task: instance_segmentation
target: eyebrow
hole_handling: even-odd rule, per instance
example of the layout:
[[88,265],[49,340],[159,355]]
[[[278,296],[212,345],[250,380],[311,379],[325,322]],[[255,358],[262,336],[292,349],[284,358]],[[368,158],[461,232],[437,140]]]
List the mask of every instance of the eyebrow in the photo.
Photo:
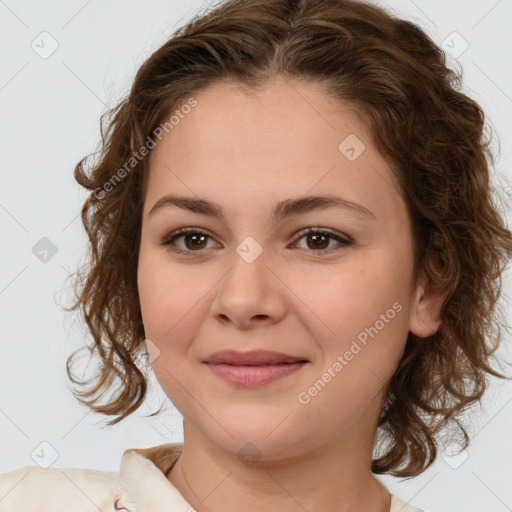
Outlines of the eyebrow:
[[[359,215],[376,220],[375,215],[368,209],[362,205],[334,195],[324,195],[320,196],[306,196],[285,200],[278,203],[274,206],[271,213],[272,217],[276,222],[288,216],[303,214],[315,210],[325,209],[334,207],[347,209]],[[152,216],[157,211],[170,206],[175,206],[192,212],[217,218],[225,222],[226,218],[221,206],[202,198],[171,195],[165,195],[156,202],[148,213],[148,217]]]

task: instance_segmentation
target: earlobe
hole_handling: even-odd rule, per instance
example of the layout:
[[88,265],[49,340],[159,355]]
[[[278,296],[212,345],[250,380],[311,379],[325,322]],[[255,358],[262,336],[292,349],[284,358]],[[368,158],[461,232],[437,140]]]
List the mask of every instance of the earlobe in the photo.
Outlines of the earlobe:
[[421,338],[426,338],[436,333],[443,322],[441,316],[443,303],[447,293],[437,288],[423,275],[421,282],[417,287],[413,303],[411,304],[409,329],[412,333]]

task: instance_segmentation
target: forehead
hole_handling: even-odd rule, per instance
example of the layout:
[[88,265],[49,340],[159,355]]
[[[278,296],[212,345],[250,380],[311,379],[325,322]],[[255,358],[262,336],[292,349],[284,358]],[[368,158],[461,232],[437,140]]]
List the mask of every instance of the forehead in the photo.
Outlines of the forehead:
[[154,201],[163,193],[176,192],[204,197],[210,196],[215,202],[222,202],[227,191],[236,193],[241,203],[248,200],[255,204],[264,198],[272,198],[276,201],[287,197],[304,195],[309,192],[316,193],[338,192],[355,201],[370,203],[384,211],[389,210],[389,202],[399,199],[391,170],[372,145],[362,123],[353,108],[329,96],[319,84],[276,80],[259,89],[250,89],[233,82],[218,83],[192,96],[198,103],[162,139],[153,150],[147,198]]
[[[283,79],[277,79],[256,90],[231,81],[217,83],[193,96],[198,104],[172,131],[175,136],[166,137],[169,146],[180,146],[179,150],[189,150],[189,157],[204,157],[207,152],[222,156],[228,154],[232,157],[239,154],[263,158],[262,149],[272,151],[271,158],[283,155],[290,159],[306,154],[323,153],[326,158],[339,155],[338,146],[345,134],[353,133],[366,140],[367,135],[353,108],[329,96],[319,84],[312,82],[290,82]],[[294,149],[286,154],[285,149]],[[205,151],[197,151],[199,146]]]

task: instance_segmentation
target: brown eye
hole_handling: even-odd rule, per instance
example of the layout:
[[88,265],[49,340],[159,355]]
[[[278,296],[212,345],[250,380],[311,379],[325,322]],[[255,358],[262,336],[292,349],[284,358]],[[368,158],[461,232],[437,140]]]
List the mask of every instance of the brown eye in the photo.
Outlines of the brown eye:
[[[332,232],[313,228],[309,228],[306,230],[301,232],[300,235],[303,235],[298,239],[306,239],[306,245],[305,249],[309,249],[315,252],[331,252],[331,249],[336,248],[336,245],[329,248],[330,242],[334,240],[338,242],[337,246],[345,246],[352,245],[353,242],[348,238],[344,238]],[[304,248],[303,246],[298,248]]]
[[[172,233],[164,238],[161,243],[162,245],[173,246],[172,250],[179,253],[199,252],[206,248],[207,240],[212,238],[207,234],[198,230],[188,228],[186,229],[180,229]],[[176,246],[176,240],[183,239],[183,247]]]
[[191,250],[204,248],[205,244],[206,236],[202,234],[198,233],[196,234],[190,234],[182,235],[186,247]]
[[[193,228],[182,228],[166,236],[161,242],[161,244],[169,247],[169,249],[177,253],[190,255],[195,252],[199,254],[212,247],[207,247],[208,239],[213,240],[211,236],[200,230]],[[352,245],[353,241],[351,239],[342,237],[338,233],[320,229],[312,228],[308,228],[299,233],[300,236],[299,240],[306,239],[306,247],[299,247],[297,248],[308,250],[320,256],[330,253],[342,247]],[[176,241],[182,239],[182,246],[178,245]],[[337,244],[329,246],[335,240]]]
[[326,249],[329,244],[329,235],[323,234],[310,234],[306,235],[307,242],[311,241],[311,245],[308,244],[308,247],[314,249]]

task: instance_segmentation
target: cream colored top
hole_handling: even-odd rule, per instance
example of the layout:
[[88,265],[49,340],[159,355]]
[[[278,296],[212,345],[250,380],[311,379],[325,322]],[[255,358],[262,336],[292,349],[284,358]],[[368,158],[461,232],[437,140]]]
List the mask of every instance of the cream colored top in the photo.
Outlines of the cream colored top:
[[[38,466],[26,466],[0,475],[0,512],[116,512],[194,512],[194,510],[167,478],[167,474],[182,451],[183,443],[167,443],[145,449],[133,448],[126,450],[122,457],[119,472],[108,472],[88,469],[70,468],[51,468],[44,469]],[[425,512],[408,504],[393,494],[390,512]]]

